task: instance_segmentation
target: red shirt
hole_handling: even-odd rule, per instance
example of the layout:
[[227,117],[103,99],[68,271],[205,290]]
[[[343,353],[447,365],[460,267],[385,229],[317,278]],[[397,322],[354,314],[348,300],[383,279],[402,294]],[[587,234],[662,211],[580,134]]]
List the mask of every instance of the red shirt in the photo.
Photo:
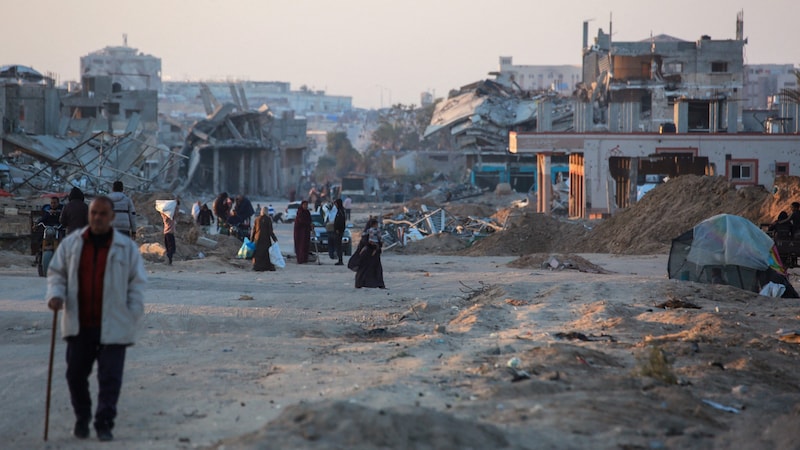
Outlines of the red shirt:
[[79,321],[81,327],[101,327],[104,280],[104,276],[108,253],[110,248],[113,231],[105,235],[93,235],[88,228],[82,236],[84,243],[80,260],[78,279]]

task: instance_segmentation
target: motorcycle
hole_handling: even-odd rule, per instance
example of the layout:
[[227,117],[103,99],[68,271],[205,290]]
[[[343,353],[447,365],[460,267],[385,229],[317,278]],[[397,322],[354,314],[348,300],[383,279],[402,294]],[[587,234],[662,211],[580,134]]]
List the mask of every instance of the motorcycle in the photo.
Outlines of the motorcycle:
[[45,277],[51,260],[63,236],[63,229],[62,225],[46,225],[40,222],[35,227],[35,232],[42,228],[42,239],[40,247],[36,255],[36,262],[39,276]]

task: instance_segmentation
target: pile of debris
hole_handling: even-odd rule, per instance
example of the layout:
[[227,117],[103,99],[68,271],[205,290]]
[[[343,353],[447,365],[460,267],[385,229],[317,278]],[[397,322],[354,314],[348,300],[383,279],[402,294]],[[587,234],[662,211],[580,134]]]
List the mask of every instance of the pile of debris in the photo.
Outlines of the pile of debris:
[[569,269],[589,273],[611,273],[606,270],[577,255],[571,254],[560,254],[536,253],[522,256],[508,263],[508,267],[524,269],[533,269],[562,270]]
[[508,143],[508,132],[513,129],[519,131],[531,131],[536,130],[540,101],[563,102],[563,107],[548,108],[548,127],[560,130],[571,126],[573,112],[570,104],[562,99],[546,94],[531,96],[529,92],[509,88],[491,80],[482,80],[462,87],[457,91],[451,93],[448,99],[437,104],[430,123],[424,134],[425,138],[444,131],[453,136],[458,150],[482,150],[491,149],[504,150]]
[[599,223],[586,238],[577,246],[582,252],[628,254],[647,254],[668,252],[672,239],[704,220],[715,215],[724,213],[742,216],[757,224],[765,220],[769,222],[775,219],[762,216],[762,208],[771,202],[769,193],[761,187],[746,187],[738,189],[724,177],[685,175],[670,180],[647,193],[642,199],[631,207]]
[[533,213],[524,209],[514,211],[502,211],[495,216],[505,215],[506,226],[504,230],[493,234],[475,242],[472,246],[460,253],[466,256],[501,256],[524,255],[535,253],[566,252],[582,253],[576,243],[582,242],[589,232],[582,221],[574,221],[539,213]]
[[[467,214],[457,215],[447,208],[441,207],[431,210],[424,204],[420,204],[420,210],[414,210],[404,207],[402,213],[389,215],[383,218],[384,244],[386,250],[396,247],[404,248],[412,243],[443,234],[447,234],[456,238],[444,248],[440,245],[433,245],[433,248],[443,251],[456,251],[477,240],[497,231],[505,230],[505,224],[485,215],[471,215]],[[424,253],[421,249],[429,245],[415,245],[416,250],[411,252]],[[476,210],[461,204],[457,209],[463,212],[469,209]]]
[[[208,235],[198,228],[189,212],[191,205],[181,201],[177,217],[175,237],[176,241],[176,249],[175,260],[182,260],[200,259],[215,256],[225,260],[230,260],[231,256],[236,254],[242,243],[236,237],[225,235]],[[165,192],[158,192],[145,194],[135,194],[133,198],[137,211],[137,241],[140,245],[140,249],[145,259],[152,262],[166,262],[165,250],[163,243],[163,222],[159,212],[155,210],[155,201],[176,199],[174,194]]]

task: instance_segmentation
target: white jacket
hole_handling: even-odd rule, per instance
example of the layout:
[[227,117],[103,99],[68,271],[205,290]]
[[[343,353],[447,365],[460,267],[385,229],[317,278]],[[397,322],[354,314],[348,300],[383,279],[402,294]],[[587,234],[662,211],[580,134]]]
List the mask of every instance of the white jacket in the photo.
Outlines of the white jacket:
[[[144,291],[147,281],[142,257],[136,243],[128,237],[114,230],[107,258],[103,282],[103,299],[101,323],[101,344],[134,344],[136,325],[144,311]],[[49,266],[47,277],[47,301],[58,296],[65,301],[61,324],[62,337],[76,336],[80,331],[78,305],[78,273],[84,241],[83,234],[89,227],[85,227],[64,238],[57,249]]]
[[121,192],[112,192],[107,195],[114,202],[114,208],[115,216],[111,226],[118,230],[126,232],[136,232],[137,228],[136,221],[136,212],[133,202],[128,196]]

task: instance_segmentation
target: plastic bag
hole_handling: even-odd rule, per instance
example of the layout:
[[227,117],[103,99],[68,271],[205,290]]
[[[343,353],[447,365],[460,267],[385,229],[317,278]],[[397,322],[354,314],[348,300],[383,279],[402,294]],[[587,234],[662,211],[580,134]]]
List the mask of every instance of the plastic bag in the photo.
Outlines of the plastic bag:
[[281,253],[278,243],[274,242],[269,249],[269,254],[270,260],[272,264],[279,268],[285,268],[286,264],[284,259]]
[[174,219],[177,208],[177,200],[155,200],[155,208],[158,212],[163,213],[169,217],[170,219]]
[[759,294],[763,296],[774,297],[781,297],[787,289],[785,285],[772,282],[769,282],[762,288]]
[[237,258],[242,259],[248,259],[252,258],[255,248],[255,244],[246,237],[245,237],[242,245],[239,250],[237,254]]

